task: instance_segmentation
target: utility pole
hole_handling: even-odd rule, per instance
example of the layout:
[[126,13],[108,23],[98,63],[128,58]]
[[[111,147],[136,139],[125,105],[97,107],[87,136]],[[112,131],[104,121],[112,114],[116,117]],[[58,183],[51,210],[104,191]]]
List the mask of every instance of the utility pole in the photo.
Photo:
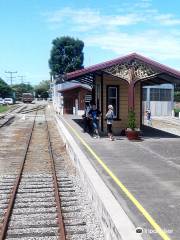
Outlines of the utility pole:
[[12,75],[17,73],[17,71],[11,72],[13,71],[6,71],[4,72],[10,74],[10,78],[9,76],[11,83],[11,87],[12,85],[13,78],[16,78]]
[[23,83],[25,82],[23,81],[25,77],[26,76],[18,76],[20,79],[22,84]]

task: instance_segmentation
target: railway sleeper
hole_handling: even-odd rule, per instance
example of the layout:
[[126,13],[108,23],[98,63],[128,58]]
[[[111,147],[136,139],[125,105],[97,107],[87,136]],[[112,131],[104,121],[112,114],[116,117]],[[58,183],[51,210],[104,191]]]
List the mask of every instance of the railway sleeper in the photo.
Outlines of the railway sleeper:
[[62,200],[61,205],[63,207],[70,207],[73,206],[71,207],[75,206],[79,206],[79,203],[77,201],[63,202]]
[[26,220],[26,222],[23,218],[18,221],[14,222],[13,221],[11,222],[10,220],[9,229],[13,229],[30,228],[28,229],[33,228],[42,228],[53,227],[57,227],[58,221],[57,223],[57,219],[40,220],[32,221]]
[[[48,220],[53,220],[53,219],[57,220],[57,214],[56,212],[54,213],[48,213],[50,214],[45,213],[37,214],[39,213],[29,214],[23,214],[23,217],[24,221],[33,221]],[[20,216],[18,215],[12,215],[11,217],[11,221],[18,221],[20,220]]]
[[44,207],[42,208],[56,207],[56,205],[55,200],[52,202],[36,202],[38,201],[34,202],[33,201],[31,202],[21,203],[17,203],[16,201],[14,208],[14,209],[21,208],[21,209],[26,208],[24,209],[29,208],[34,208],[32,207],[39,209],[37,208]]
[[57,211],[55,207],[50,207],[48,208],[40,208],[36,209],[34,208],[30,208],[24,209],[14,208],[12,214],[21,215],[25,213],[31,214],[42,213],[47,213],[45,214],[52,213],[56,213],[56,211]]
[[65,220],[80,219],[82,220],[82,213],[78,211],[79,212],[64,212],[63,215],[63,219]]
[[69,235],[67,233],[66,238],[66,240],[84,240],[84,239],[88,240],[92,240],[92,239],[87,237],[87,234],[83,234]]
[[81,212],[82,210],[82,208],[78,206],[74,206],[64,207],[62,205],[62,213],[73,212]]
[[65,202],[78,201],[77,197],[70,197],[72,196],[68,197],[62,197],[61,195],[61,202]]
[[[35,236],[37,237],[18,237],[18,240],[59,240],[59,237],[57,236],[47,236],[39,237]],[[12,240],[17,240],[17,238],[12,237],[8,237],[5,239]],[[81,240],[80,238],[79,240]]]
[[66,234],[70,235],[79,234],[86,234],[87,231],[86,226],[87,225],[82,225],[70,226],[66,226],[65,224],[65,228]]
[[52,192],[52,188],[46,188],[46,190],[45,192],[43,188],[35,189],[26,189],[22,188],[24,189],[18,189],[18,193],[46,193],[50,192],[51,193]]
[[58,236],[58,227],[48,227],[44,228],[32,228],[26,229],[28,228],[22,229],[23,228],[19,229],[9,229],[7,233],[7,238],[5,239],[8,239],[8,237],[12,237],[16,238],[15,237],[19,239],[19,237],[34,237],[32,236],[36,237],[41,236],[39,237],[48,236]]
[[86,222],[82,220],[78,219],[64,219],[65,226],[80,226],[78,225],[82,226],[86,225]]
[[60,187],[59,190],[60,193],[65,192],[69,193],[70,192],[75,192],[75,189],[63,188]]
[[53,183],[45,185],[40,184],[42,185],[39,184],[35,185],[31,185],[25,184],[27,185],[22,184],[19,186],[19,190],[27,189],[31,190],[32,189],[43,189],[44,190],[52,188],[51,189],[53,188]]
[[23,198],[43,198],[50,197],[54,197],[54,193],[52,192],[45,192],[47,193],[39,192],[34,193],[24,192],[20,192],[22,193],[17,193],[17,195],[15,196],[19,197],[19,196]]
[[42,197],[24,198],[23,196],[21,197],[19,196],[15,201],[15,203],[24,203],[39,202],[52,202],[56,201],[54,199],[54,197],[45,197],[47,198]]

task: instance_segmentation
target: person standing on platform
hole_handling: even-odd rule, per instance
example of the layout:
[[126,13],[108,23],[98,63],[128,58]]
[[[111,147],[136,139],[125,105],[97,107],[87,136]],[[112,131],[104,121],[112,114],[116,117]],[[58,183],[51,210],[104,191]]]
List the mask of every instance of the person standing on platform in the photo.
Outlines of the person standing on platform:
[[93,102],[92,107],[92,108],[89,112],[89,117],[92,121],[92,124],[94,136],[92,137],[96,138],[100,138],[99,131],[99,118],[101,114],[101,113],[97,108],[95,104]]
[[152,126],[151,112],[149,108],[146,112],[147,124],[148,126]]
[[108,136],[111,141],[114,141],[114,139],[112,131],[112,127],[114,115],[113,107],[114,106],[110,105],[108,107],[108,113],[107,111],[106,116],[105,120],[106,118],[107,128]]
[[90,122],[89,115],[90,107],[89,102],[86,102],[85,104],[85,108],[83,116],[83,128],[84,132],[87,132],[87,129],[90,133]]

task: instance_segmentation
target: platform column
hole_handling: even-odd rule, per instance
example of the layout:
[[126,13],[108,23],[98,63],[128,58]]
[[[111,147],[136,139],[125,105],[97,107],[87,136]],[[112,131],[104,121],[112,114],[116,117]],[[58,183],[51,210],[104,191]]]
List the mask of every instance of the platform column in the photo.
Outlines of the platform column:
[[104,99],[103,92],[103,81],[104,83],[103,78],[103,72],[101,75],[101,115],[102,113],[101,118],[101,129],[102,133],[104,129],[104,124],[103,119],[104,121],[103,114],[103,97]]
[[134,101],[135,95],[135,70],[133,66],[129,69],[129,82],[128,97],[128,107],[129,111],[130,109],[134,111],[134,105],[135,99]]

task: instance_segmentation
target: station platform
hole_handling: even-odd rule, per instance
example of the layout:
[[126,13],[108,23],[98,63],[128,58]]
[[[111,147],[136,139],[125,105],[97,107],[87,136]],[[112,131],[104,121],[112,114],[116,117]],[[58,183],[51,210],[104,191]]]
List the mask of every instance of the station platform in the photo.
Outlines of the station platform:
[[[143,229],[142,237],[146,240],[173,239],[179,239],[180,233],[180,146],[180,137],[178,136],[161,131],[152,128],[144,127],[143,132],[142,141],[130,141],[125,137],[117,136],[115,141],[111,141],[105,136],[98,139],[94,139],[87,133],[83,133],[80,119],[72,115],[66,115],[62,116],[58,116],[61,121],[70,133],[81,149],[85,154],[124,210],[135,226]],[[162,230],[162,234],[157,233],[156,226]],[[96,159],[100,159],[102,164]]]

